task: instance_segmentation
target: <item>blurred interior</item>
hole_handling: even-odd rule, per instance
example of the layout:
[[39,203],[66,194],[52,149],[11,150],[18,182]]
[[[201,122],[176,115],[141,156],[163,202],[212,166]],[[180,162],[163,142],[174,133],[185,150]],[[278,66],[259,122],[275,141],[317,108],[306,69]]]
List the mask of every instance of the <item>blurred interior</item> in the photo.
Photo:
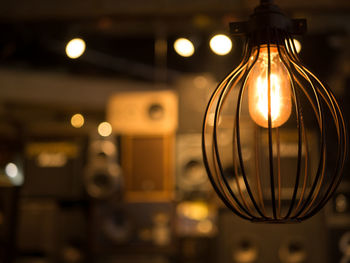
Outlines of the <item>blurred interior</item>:
[[[80,262],[127,263],[169,262],[196,263],[214,262],[253,263],[350,263],[350,181],[348,164],[345,168],[343,180],[335,195],[326,207],[314,217],[300,224],[277,225],[255,224],[241,220],[232,214],[216,196],[208,180],[202,159],[201,138],[202,121],[207,102],[219,81],[239,64],[244,42],[242,38],[232,36],[232,50],[226,55],[215,54],[208,44],[215,34],[229,34],[228,22],[246,20],[259,1],[237,0],[166,1],[156,0],[22,1],[1,1],[0,13],[0,262],[7,263],[76,263]],[[296,38],[301,44],[300,57],[320,78],[328,83],[344,110],[345,117],[350,115],[350,0],[275,0],[277,4],[293,18],[308,18],[308,33]],[[180,38],[185,38],[193,42],[194,54],[188,57],[181,56],[174,48],[174,42]],[[68,56],[67,43],[76,38],[84,40],[86,46],[81,56],[73,59]],[[291,153],[287,158],[296,159]]]

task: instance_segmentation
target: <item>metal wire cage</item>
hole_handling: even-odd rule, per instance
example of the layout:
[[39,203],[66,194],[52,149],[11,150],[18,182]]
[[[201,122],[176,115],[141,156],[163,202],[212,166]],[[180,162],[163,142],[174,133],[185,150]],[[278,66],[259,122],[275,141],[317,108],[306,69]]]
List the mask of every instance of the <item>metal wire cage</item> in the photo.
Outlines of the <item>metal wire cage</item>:
[[[345,161],[347,140],[344,119],[340,108],[332,92],[300,61],[291,33],[291,27],[279,22],[276,25],[268,21],[268,27],[258,27],[256,20],[251,30],[244,29],[246,36],[246,43],[243,58],[239,66],[226,77],[216,88],[209,101],[204,117],[202,142],[203,158],[209,178],[216,192],[228,208],[239,217],[256,222],[267,222],[276,223],[299,222],[313,216],[323,207],[333,194],[341,180],[342,170]],[[235,23],[231,28],[236,32],[248,26]],[[271,1],[263,1],[264,15],[266,17],[266,7],[271,10]]]

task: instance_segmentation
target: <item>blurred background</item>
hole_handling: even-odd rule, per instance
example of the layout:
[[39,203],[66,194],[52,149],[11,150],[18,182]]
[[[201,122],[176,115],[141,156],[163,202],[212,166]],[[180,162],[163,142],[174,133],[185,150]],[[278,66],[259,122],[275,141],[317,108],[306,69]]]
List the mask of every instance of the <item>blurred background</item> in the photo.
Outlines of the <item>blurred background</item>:
[[[70,263],[84,262],[129,263],[166,262],[301,263],[350,263],[350,181],[348,165],[338,192],[321,213],[301,224],[281,225],[251,224],[243,221],[229,212],[217,198],[210,185],[202,162],[201,145],[201,126],[206,104],[217,83],[238,64],[242,53],[243,39],[236,37],[227,38],[229,22],[246,20],[254,7],[258,4],[258,0],[203,0],[199,1],[167,0],[99,0],[50,1],[40,0],[1,1],[0,9],[0,262],[41,263],[57,262]],[[319,76],[329,84],[343,107],[346,115],[350,115],[350,0],[275,0],[286,13],[295,18],[308,18],[308,34],[297,37],[302,60]],[[297,159],[297,154],[285,158]]]

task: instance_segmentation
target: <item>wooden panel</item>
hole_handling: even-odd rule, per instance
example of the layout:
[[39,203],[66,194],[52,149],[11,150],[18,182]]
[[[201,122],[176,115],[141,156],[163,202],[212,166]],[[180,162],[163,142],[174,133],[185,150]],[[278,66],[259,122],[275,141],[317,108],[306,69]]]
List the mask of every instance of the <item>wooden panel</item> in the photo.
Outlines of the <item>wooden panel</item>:
[[127,201],[143,201],[167,201],[173,199],[173,179],[174,135],[139,135],[135,136],[122,136],[121,143],[122,150],[121,158],[121,162],[125,183],[125,196]]

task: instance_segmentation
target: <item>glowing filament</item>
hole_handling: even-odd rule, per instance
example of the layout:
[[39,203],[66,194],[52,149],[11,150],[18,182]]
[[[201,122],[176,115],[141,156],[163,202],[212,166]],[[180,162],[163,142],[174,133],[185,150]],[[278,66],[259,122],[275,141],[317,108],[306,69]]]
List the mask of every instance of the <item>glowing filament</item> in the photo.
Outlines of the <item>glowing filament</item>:
[[[280,58],[279,54],[275,46],[270,46],[270,52],[267,51],[266,45],[260,48],[259,56],[255,63],[254,62],[254,55],[252,62],[254,64],[252,70],[247,82],[248,92],[249,113],[253,121],[258,125],[267,128],[269,125],[268,118],[269,120],[269,106],[270,106],[271,126],[271,128],[279,127],[287,121],[290,117],[292,108],[291,97],[291,85],[288,73]],[[270,54],[270,59],[268,59],[268,53]],[[268,67],[270,62],[270,70]],[[269,77],[270,79],[270,86],[269,83]],[[270,105],[269,104],[269,98],[270,100]]]
[[[273,74],[272,73],[270,77],[271,85],[271,120],[274,121],[280,116],[281,107],[280,86],[280,82],[277,76]],[[257,107],[266,120],[268,120],[268,109],[269,111],[268,102],[268,80],[269,79],[265,78],[258,77],[257,81],[258,99]]]

